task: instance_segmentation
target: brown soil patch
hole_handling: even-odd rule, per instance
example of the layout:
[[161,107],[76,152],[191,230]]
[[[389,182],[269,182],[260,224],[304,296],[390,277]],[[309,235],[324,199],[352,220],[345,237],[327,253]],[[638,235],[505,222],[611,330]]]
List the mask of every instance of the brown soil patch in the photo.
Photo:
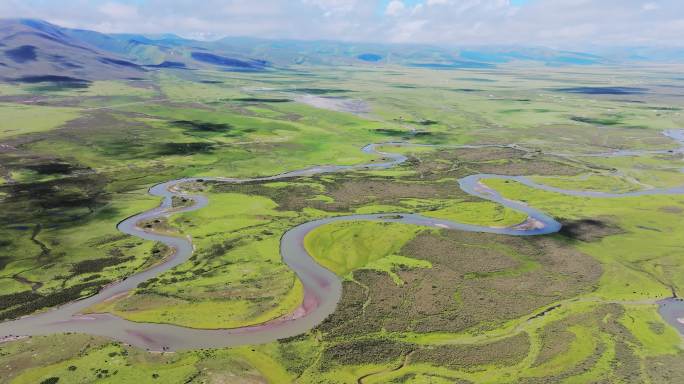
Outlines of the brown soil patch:
[[680,383],[684,382],[684,353],[680,353],[675,355],[668,355],[646,358],[646,365],[647,373],[652,383],[659,384]]
[[456,158],[465,162],[476,162],[500,160],[504,160],[519,159],[523,158],[527,154],[523,150],[505,147],[486,147],[484,148],[467,148],[451,150],[440,151],[438,157],[439,158],[448,160]]
[[398,200],[405,198],[421,198],[425,199],[448,198],[471,200],[473,199],[461,191],[455,183],[437,183],[403,182],[392,179],[367,179],[345,178],[327,187],[330,195],[336,202],[328,204],[342,210],[371,203],[395,205]]
[[[493,147],[491,148],[463,149],[445,149],[411,157],[403,166],[417,171],[420,180],[435,180],[446,177],[454,177],[458,178],[475,173],[486,173],[506,175],[576,175],[584,171],[553,157],[534,152],[528,152],[518,149]],[[416,177],[408,177],[405,179],[413,179]]]
[[[340,212],[348,212],[358,207],[372,203],[394,205],[401,199],[409,198],[428,199],[458,199],[466,201],[475,199],[460,190],[456,183],[430,183],[399,181],[394,179],[374,178],[361,178],[343,175],[335,175],[334,181],[313,177],[313,181],[324,185],[325,191],[318,190],[309,185],[293,182],[288,185],[275,188],[269,187],[263,183],[249,183],[233,184],[214,182],[209,182],[215,192],[232,192],[246,194],[256,194],[270,198],[276,202],[279,210],[290,211],[300,211],[304,208],[309,207],[327,211]],[[332,198],[333,202],[311,200],[317,195],[326,195]]]
[[418,350],[412,355],[411,360],[417,363],[425,363],[441,367],[445,367],[456,370],[471,370],[483,365],[512,365],[520,362],[526,357],[530,346],[529,338],[525,332],[493,343],[479,345],[461,345],[451,346],[447,345],[426,349]]
[[91,349],[95,349],[110,342],[108,339],[79,334],[61,334],[50,336],[39,336],[0,345],[0,382],[8,382],[26,370],[38,366],[48,366],[71,358]]
[[[613,369],[611,382],[632,383],[641,383],[645,380],[641,376],[639,359],[632,350],[632,346],[639,343],[619,321],[624,312],[621,306],[613,304],[598,307],[592,311],[568,316],[547,326],[542,333],[542,345],[539,357],[534,365],[540,365],[557,355],[566,352],[575,336],[567,337],[568,327],[579,325],[607,335],[615,342],[615,356],[610,364]],[[573,367],[567,367],[566,370],[554,376],[541,378],[529,378],[520,380],[521,383],[532,384],[537,384],[553,382],[561,382],[565,379],[582,373],[592,368],[603,355],[608,346],[599,340],[597,334],[598,345],[593,354],[579,364]]]
[[666,213],[675,214],[679,214],[684,213],[684,208],[683,208],[679,206],[665,206],[660,208],[661,211]]
[[563,353],[569,350],[571,344],[576,338],[574,334],[566,329],[567,325],[561,322],[556,322],[544,328],[540,334],[541,348],[536,360],[532,366],[539,366],[549,361],[554,357]]
[[321,369],[324,371],[329,370],[332,366],[337,365],[385,364],[392,362],[409,353],[414,347],[413,345],[384,339],[371,339],[367,340],[357,340],[349,342],[344,342],[335,344],[325,349],[323,353]]
[[342,300],[337,310],[320,328],[334,336],[372,332],[381,330],[426,332],[439,331],[459,332],[469,328],[491,329],[498,323],[530,314],[551,303],[591,290],[601,274],[600,264],[590,257],[575,250],[563,242],[553,237],[535,238],[521,238],[454,231],[423,232],[404,247],[400,254],[432,262],[434,268],[406,270],[397,272],[405,284],[398,287],[385,273],[361,269],[353,274],[356,282],[345,282]]

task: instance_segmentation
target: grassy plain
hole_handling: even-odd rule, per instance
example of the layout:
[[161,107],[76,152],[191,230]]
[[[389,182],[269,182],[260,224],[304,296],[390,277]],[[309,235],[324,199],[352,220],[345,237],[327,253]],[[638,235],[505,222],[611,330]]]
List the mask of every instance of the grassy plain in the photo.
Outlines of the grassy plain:
[[304,242],[306,250],[323,266],[341,276],[345,276],[354,270],[363,268],[383,258],[395,256],[405,243],[416,235],[420,227],[400,224],[365,222],[340,222],[320,227],[308,234]]
[[[1,85],[0,128],[0,317],[9,319],[73,300],[163,259],[168,249],[117,232],[117,221],[158,204],[145,190],[155,183],[184,176],[262,176],[314,165],[365,163],[375,158],[358,150],[367,143],[403,140],[434,144],[518,144],[517,148],[382,147],[409,155],[407,163],[391,170],[366,170],[272,182],[238,184],[199,183],[185,187],[208,195],[211,205],[199,211],[169,216],[163,227],[192,238],[197,250],[190,261],[143,285],[123,299],[95,308],[135,320],[211,328],[255,324],[285,315],[301,302],[301,284],[279,258],[279,238],[287,229],[309,220],[352,213],[411,212],[480,225],[507,226],[525,220],[522,214],[465,195],[457,188],[457,178],[476,173],[527,175],[540,182],[571,189],[622,191],[684,184],[682,156],[677,153],[626,157],[590,157],[581,155],[614,150],[670,150],[679,146],[660,132],[684,126],[680,98],[661,84],[682,85],[675,68],[616,70],[598,67],[439,71],[391,67],[302,67],[304,75],[277,70],[261,73],[156,71],[148,81],[94,82],[87,90]],[[406,225],[348,222],[320,227],[306,238],[306,247],[322,264],[345,278],[343,296],[336,311],[322,324],[304,335],[263,345],[155,355],[85,335],[53,335],[0,344],[0,383],[136,382],[195,383],[247,382],[414,383],[678,382],[684,379],[681,336],[658,316],[655,301],[684,289],[682,258],[684,196],[655,196],[613,199],[579,198],[535,190],[516,183],[491,180],[487,183],[507,197],[533,205],[579,230],[530,239],[423,229]],[[301,93],[365,100],[369,112],[355,114],[316,108],[293,101]],[[588,95],[563,93],[557,89],[580,84],[616,85],[648,87],[651,92],[634,95]]]
[[496,180],[491,180],[486,183],[501,192],[507,197],[529,203],[557,217],[571,220],[586,217],[604,218],[617,222],[624,232],[587,244],[578,244],[578,248],[602,261],[605,269],[602,283],[595,293],[605,298],[628,300],[669,296],[672,291],[677,292],[684,288],[684,282],[681,278],[681,255],[676,246],[684,239],[681,235],[684,228],[678,213],[684,206],[684,199],[676,196],[649,196],[608,199],[574,197],[535,190],[515,183]]
[[48,131],[56,128],[78,116],[78,110],[69,108],[48,108],[39,106],[4,104],[0,104],[0,114],[4,117],[0,123],[0,139],[27,133]]

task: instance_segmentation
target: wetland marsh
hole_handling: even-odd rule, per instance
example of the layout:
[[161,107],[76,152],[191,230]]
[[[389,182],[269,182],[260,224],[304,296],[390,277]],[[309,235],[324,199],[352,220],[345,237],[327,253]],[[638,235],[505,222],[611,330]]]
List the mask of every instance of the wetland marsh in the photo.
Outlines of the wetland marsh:
[[[0,381],[22,383],[58,378],[63,383],[89,379],[182,382],[231,378],[257,382],[506,382],[579,381],[668,382],[684,374],[677,320],[683,313],[657,303],[681,291],[682,190],[681,115],[672,107],[682,100],[646,85],[648,92],[584,93],[558,91],[581,78],[591,84],[606,74],[599,67],[571,73],[544,67],[537,74],[466,68],[466,73],[409,68],[339,68],[336,72],[311,66],[308,78],[279,72],[251,73],[159,71],[152,81],[93,82],[88,88],[51,90],[38,107],[61,113],[24,131],[10,123],[3,129],[1,194],[3,209],[1,332],[8,337],[0,346]],[[284,98],[295,82],[297,90],[340,89],[335,100],[363,100],[367,107],[361,116]],[[32,125],[35,91],[27,84],[1,87],[4,105]],[[575,118],[579,109],[587,119],[612,118],[616,125]],[[653,69],[643,79],[667,77],[667,72]],[[620,86],[641,88],[624,76]],[[62,353],[45,352],[63,344]]]

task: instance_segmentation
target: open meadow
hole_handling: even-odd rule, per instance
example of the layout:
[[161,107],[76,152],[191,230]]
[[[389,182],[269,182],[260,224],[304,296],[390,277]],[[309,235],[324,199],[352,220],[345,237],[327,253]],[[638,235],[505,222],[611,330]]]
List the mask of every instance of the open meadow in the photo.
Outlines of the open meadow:
[[[546,213],[563,225],[559,232],[534,236],[512,236],[392,222],[360,220],[335,221],[313,228],[301,241],[313,259],[341,280],[341,297],[330,317],[302,334],[265,343],[221,348],[153,352],[105,337],[68,332],[0,342],[0,383],[479,383],[672,383],[684,381],[684,352],[681,334],[658,313],[660,300],[684,295],[684,193],[602,196],[684,186],[684,144],[671,135],[684,134],[684,79],[678,66],[616,68],[607,66],[509,66],[492,69],[440,70],[387,65],[300,66],[298,70],[277,69],[255,72],[157,69],[144,79],[97,80],[87,85],[1,83],[0,87],[0,319],[4,321],[38,313],[83,298],[169,259],[175,251],[164,244],[121,233],[116,226],[124,219],[157,206],[161,199],[146,192],[157,183],[189,177],[195,178],[177,185],[182,193],[207,197],[207,207],[181,212],[195,202],[190,198],[175,197],[176,211],[137,224],[142,230],[192,240],[192,257],[129,291],[85,308],[83,316],[106,313],[138,323],[167,324],[202,330],[253,326],[288,318],[300,308],[307,292],[297,275],[281,258],[281,239],[290,229],[315,220],[353,215],[419,214],[426,218],[502,229],[526,223],[527,213],[467,193],[459,187],[459,179],[476,174],[519,176],[559,190],[599,192],[595,197],[542,190],[511,179],[484,179],[481,186]],[[338,171],[226,183],[215,177],[253,179],[316,166],[378,164],[387,161],[387,154],[402,154],[407,160],[390,167],[350,167]],[[382,143],[378,152],[361,151],[369,143]]]

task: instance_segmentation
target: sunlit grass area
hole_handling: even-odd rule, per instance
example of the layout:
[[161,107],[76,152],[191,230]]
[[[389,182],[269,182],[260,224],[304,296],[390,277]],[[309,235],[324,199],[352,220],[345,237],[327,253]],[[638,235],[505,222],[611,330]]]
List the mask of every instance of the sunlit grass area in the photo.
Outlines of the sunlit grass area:
[[[0,126],[0,315],[8,320],[81,298],[164,260],[172,251],[162,245],[121,234],[115,227],[124,218],[155,207],[160,201],[146,193],[153,184],[187,176],[259,177],[315,166],[377,163],[385,160],[360,150],[365,144],[399,142],[436,146],[381,146],[379,150],[407,155],[408,161],[389,169],[360,169],[273,181],[242,183],[195,182],[182,185],[186,191],[206,195],[210,205],[197,211],[171,214],[150,225],[149,229],[191,238],[195,248],[190,260],[146,282],[128,294],[90,308],[89,312],[106,312],[138,322],[162,323],[197,328],[230,328],[258,324],[291,315],[305,297],[300,280],[280,258],[281,235],[297,225],[320,218],[373,213],[409,213],[470,224],[509,228],[526,220],[526,214],[466,194],[458,188],[458,178],[479,173],[526,176],[539,183],[566,189],[617,193],[684,185],[684,163],[677,143],[661,131],[684,127],[678,99],[656,86],[670,80],[664,72],[647,69],[624,73],[601,67],[576,68],[570,71],[552,67],[439,71],[391,66],[379,67],[301,67],[303,75],[275,69],[267,72],[155,71],[147,81],[95,81],[84,89],[38,89],[30,85],[1,85]],[[567,231],[528,239],[373,222],[338,222],[316,228],[302,241],[316,261],[343,279],[342,299],[326,321],[300,336],[260,345],[155,355],[111,341],[78,334],[35,337],[0,344],[0,383],[138,382],[406,383],[679,382],[684,376],[680,335],[660,317],[656,301],[683,290],[684,196],[664,195],[621,198],[588,198],[541,191],[510,181],[490,179],[485,184],[511,200],[521,201],[559,219]],[[650,88],[651,92],[633,95],[588,95],[557,90],[574,84],[601,82],[610,76],[611,82]],[[587,156],[598,152],[659,150],[627,156]],[[312,95],[325,99],[303,103],[301,95]],[[461,148],[484,143],[502,146]]]

